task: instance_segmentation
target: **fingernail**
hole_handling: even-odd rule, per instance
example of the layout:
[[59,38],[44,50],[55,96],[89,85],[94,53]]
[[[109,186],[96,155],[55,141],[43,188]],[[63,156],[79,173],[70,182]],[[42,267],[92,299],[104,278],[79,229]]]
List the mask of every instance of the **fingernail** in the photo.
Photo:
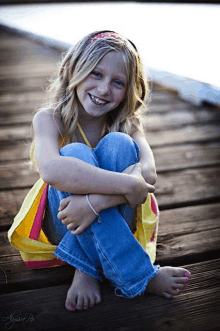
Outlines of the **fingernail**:
[[85,310],[89,307],[86,306],[84,306],[83,309]]
[[185,274],[186,277],[190,277],[190,275],[187,271]]
[[77,309],[80,310],[83,308],[81,306],[77,306]]

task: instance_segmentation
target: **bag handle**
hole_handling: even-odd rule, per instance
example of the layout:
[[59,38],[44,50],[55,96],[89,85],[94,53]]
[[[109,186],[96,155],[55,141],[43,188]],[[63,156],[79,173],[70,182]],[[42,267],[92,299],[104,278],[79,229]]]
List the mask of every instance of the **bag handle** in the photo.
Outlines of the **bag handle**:
[[35,217],[30,233],[29,238],[31,239],[38,240],[40,233],[42,227],[43,217],[44,212],[47,199],[48,184],[47,183],[43,191],[38,208]]

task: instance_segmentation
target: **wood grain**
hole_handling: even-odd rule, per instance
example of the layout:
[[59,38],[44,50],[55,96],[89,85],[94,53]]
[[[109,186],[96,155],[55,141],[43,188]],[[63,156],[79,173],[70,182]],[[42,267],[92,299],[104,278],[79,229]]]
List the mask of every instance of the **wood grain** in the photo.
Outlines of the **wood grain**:
[[[219,313],[220,303],[219,278],[220,271],[219,266],[219,260],[215,260],[186,266],[192,272],[192,278],[185,291],[173,300],[169,300],[164,298],[152,295],[146,295],[141,298],[127,299],[114,296],[114,292],[109,283],[103,283],[101,287],[102,291],[102,304],[88,311],[73,313],[68,312],[65,308],[64,303],[69,285],[60,285],[39,289],[26,291],[10,294],[5,294],[1,296],[0,326],[4,327],[2,317],[7,316],[20,309],[22,317],[26,313],[32,314],[34,320],[30,325],[28,322],[22,325],[22,330],[34,330],[49,330],[53,324],[53,330],[67,329],[91,331],[118,330],[116,331],[126,330],[130,331],[135,330],[141,331],[146,330],[157,331],[178,330],[182,331],[189,330],[195,331],[216,330],[219,325],[220,319]],[[20,330],[21,324],[15,323],[12,330]]]

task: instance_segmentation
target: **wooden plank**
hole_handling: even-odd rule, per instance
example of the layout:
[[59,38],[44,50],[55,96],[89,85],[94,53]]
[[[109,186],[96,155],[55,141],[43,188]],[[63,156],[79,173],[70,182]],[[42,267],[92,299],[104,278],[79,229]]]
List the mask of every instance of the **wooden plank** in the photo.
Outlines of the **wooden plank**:
[[9,252],[7,256],[3,255],[1,256],[0,267],[0,284],[1,294],[14,292],[46,287],[48,286],[60,284],[68,284],[73,277],[75,269],[73,266],[67,264],[59,267],[45,268],[40,269],[36,270],[30,269],[25,265],[19,253],[16,251],[10,254],[9,256]]
[[2,95],[0,95],[0,111],[3,112],[7,111],[10,112],[31,112],[40,106],[44,101],[46,96],[42,89],[38,91],[31,91],[23,92],[16,94],[12,92],[5,93]]
[[192,144],[176,145],[164,147],[159,147],[153,148],[153,151],[155,159],[157,171],[159,173],[162,171],[168,171],[200,167],[205,167],[213,165],[219,165],[220,161],[220,142],[216,143]]
[[25,160],[29,159],[29,156],[30,144],[27,144],[19,142],[15,142],[11,145],[10,144],[6,145],[0,145],[0,161],[3,162],[1,161],[7,162],[16,160]]
[[220,112],[212,111],[206,108],[202,108],[196,111],[188,110],[182,110],[166,112],[162,114],[145,114],[143,124],[148,132],[171,129],[180,128],[187,125],[198,125],[212,123],[220,123]]
[[13,141],[23,140],[27,142],[31,137],[31,129],[30,125],[24,126],[24,125],[22,126],[18,125],[20,126],[1,127],[0,130],[0,138],[1,144],[6,143],[10,143]]
[[[169,208],[175,206],[179,206],[196,204],[202,201],[210,201],[220,197],[220,167],[211,167],[213,168],[189,169],[172,172],[159,173],[156,185],[156,194],[160,208]],[[0,190],[8,189],[27,188],[33,185],[39,177],[38,173],[34,169],[30,169],[28,163],[8,164],[10,165],[0,164]]]
[[161,211],[160,216],[157,251],[157,262],[163,265],[169,264],[174,265],[179,265],[195,261],[204,260],[216,256],[220,257],[220,243],[219,239],[220,231],[220,215],[219,213],[220,203],[212,204],[173,209],[169,210]]
[[1,94],[13,91],[13,93],[19,93],[25,91],[40,91],[44,89],[47,85],[49,78],[47,73],[44,74],[44,75],[36,77],[33,76],[25,78],[17,78],[0,79],[0,92]]
[[39,179],[39,175],[35,168],[32,169],[29,161],[27,162],[17,162],[7,164],[9,165],[1,164],[0,165],[0,189],[5,190],[3,189],[14,188],[21,188],[30,187]]
[[[143,121],[144,125],[148,132],[171,129],[180,128],[187,125],[198,125],[212,123],[216,123],[220,122],[220,112],[212,111],[207,108],[201,108],[200,111],[183,110],[167,112],[163,112],[162,115],[157,113],[153,114],[146,114]],[[33,117],[32,115],[34,108],[31,103],[29,106],[29,113],[23,112],[21,106],[15,108],[14,105],[9,105],[4,109],[0,113],[0,123],[8,124],[31,123]],[[18,88],[22,91],[22,89],[32,91],[35,89],[30,83],[28,88],[20,86],[20,84]],[[42,101],[45,96],[42,92]],[[7,111],[9,107],[11,110]],[[39,90],[36,86],[36,90]],[[19,114],[19,108],[21,109]],[[26,105],[23,106],[26,108]]]
[[185,143],[204,142],[216,140],[220,138],[220,134],[219,125],[215,124],[210,125],[192,126],[191,125],[178,129],[159,131],[153,132],[147,132],[147,127],[145,127],[146,135],[147,140],[151,147],[154,147]]
[[101,304],[92,309],[82,312],[72,313],[67,311],[64,305],[66,295],[69,285],[52,286],[45,288],[9,294],[5,294],[1,296],[1,302],[0,323],[2,329],[7,321],[1,319],[4,317],[8,317],[19,309],[21,317],[29,313],[33,318],[32,322],[26,320],[26,323],[17,322],[13,324],[13,330],[42,330],[51,329],[56,330],[65,329],[97,331],[112,330],[133,330],[149,330],[154,331],[158,330],[165,331],[169,330],[174,331],[196,331],[215,330],[219,327],[220,319],[219,311],[220,307],[220,299],[219,280],[216,276],[220,271],[219,264],[219,260],[210,261],[187,266],[193,275],[189,285],[179,296],[172,300],[168,300],[164,298],[152,295],[146,295],[141,298],[127,299],[114,296],[114,288],[105,282],[101,284],[102,296],[102,300]]
[[[146,137],[151,147],[154,147],[186,143],[200,142],[204,142],[216,140],[220,138],[220,132],[218,124],[207,124],[209,125],[193,126],[188,126],[178,129],[160,131],[152,132],[147,132],[147,128],[145,127]],[[0,141],[5,142],[9,142],[17,140],[21,140],[25,139],[30,136],[30,127],[12,126],[14,127],[5,127],[7,128],[1,127],[0,130]]]
[[28,60],[23,63],[19,63],[19,65],[15,64],[16,65],[9,64],[11,65],[5,65],[1,67],[0,66],[1,73],[1,77],[5,79],[6,78],[14,77],[15,76],[19,76],[20,78],[25,77],[30,77],[32,76],[39,77],[45,74],[46,73],[49,75],[53,74],[57,69],[57,65],[50,60],[46,61],[46,59],[40,63],[37,60],[34,64],[33,61]]
[[18,212],[26,195],[27,195],[30,189],[28,187],[28,189],[0,191],[0,218],[4,218],[3,219],[7,218],[12,219]]
[[191,169],[186,170],[171,172],[166,172],[159,174],[155,187],[156,187],[156,192],[155,192],[160,208],[166,209],[175,207],[179,207],[187,205],[193,205],[207,201],[211,201],[220,198],[220,167],[211,167],[213,168]]
[[0,126],[11,125],[31,125],[32,119],[33,121],[33,110],[32,108],[31,110],[29,106],[29,112],[27,113],[25,112],[20,114],[18,113],[7,112],[9,113],[3,112],[0,113]]
[[158,103],[175,102],[179,103],[180,102],[185,103],[179,97],[179,96],[173,93],[168,93],[164,90],[162,90],[155,93],[150,94],[150,101],[154,103]]
[[[220,161],[220,143],[207,143],[203,144],[190,144],[178,145],[163,147],[159,147],[153,148],[153,151],[156,163],[157,170],[158,172],[170,170],[179,170],[189,168],[204,167],[216,165],[219,165]],[[8,162],[9,161],[15,161],[29,159],[29,149],[30,145],[28,142],[27,144],[20,142],[12,142],[14,144],[0,145],[0,161]]]
[[[181,265],[193,261],[206,260],[208,256],[212,256],[218,254],[220,257],[220,244],[219,240],[220,228],[220,216],[219,211],[220,203],[201,206],[196,206],[184,208],[178,208],[174,210],[161,211],[160,216],[160,220],[157,250],[157,262],[161,265]],[[39,281],[44,282],[44,286],[50,286],[50,281],[48,278],[48,269],[42,269],[34,272],[30,270],[23,264],[19,251],[9,244],[6,230],[0,234],[0,266],[5,271],[8,280],[9,288],[4,288],[5,282],[5,277],[4,273],[0,273],[0,285],[5,293],[10,291],[10,286],[13,286],[13,291],[28,288],[35,288]],[[53,280],[53,284],[59,283],[59,278],[62,273],[52,272],[54,276],[49,278]],[[7,220],[8,226],[12,223],[12,219]]]
[[174,102],[158,103],[156,103],[150,102],[148,106],[147,104],[147,108],[146,115],[155,113],[162,114],[165,112],[176,111],[184,110],[188,111],[192,106],[194,110],[197,107],[182,101],[180,99]]

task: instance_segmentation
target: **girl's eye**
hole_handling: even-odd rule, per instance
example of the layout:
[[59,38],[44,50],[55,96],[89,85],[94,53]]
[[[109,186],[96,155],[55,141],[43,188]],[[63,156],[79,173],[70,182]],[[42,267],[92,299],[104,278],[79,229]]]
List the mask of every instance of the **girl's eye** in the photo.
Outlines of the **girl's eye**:
[[115,83],[118,87],[123,87],[126,85],[121,81],[116,80]]
[[96,71],[92,71],[92,74],[95,76],[100,78],[101,77],[101,73],[100,73]]

